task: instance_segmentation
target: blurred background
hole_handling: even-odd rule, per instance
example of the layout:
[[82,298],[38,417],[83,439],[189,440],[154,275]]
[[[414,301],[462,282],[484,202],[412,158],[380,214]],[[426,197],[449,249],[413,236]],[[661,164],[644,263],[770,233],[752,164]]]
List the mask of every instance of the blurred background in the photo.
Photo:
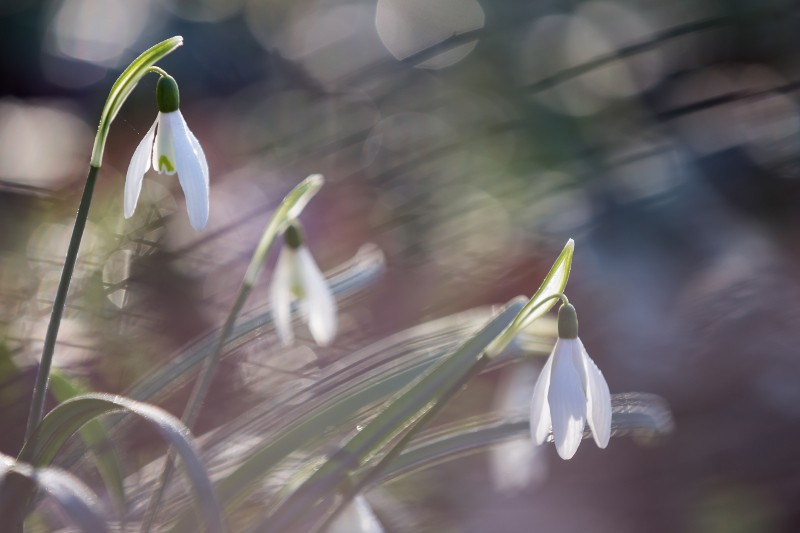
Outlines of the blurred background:
[[[140,51],[172,35],[183,35],[186,44],[160,63],[180,83],[183,115],[205,149],[211,171],[211,217],[205,232],[191,230],[176,178],[148,173],[135,217],[122,219],[122,188],[131,154],[155,118],[155,75],[142,81],[113,123],[54,362],[94,390],[120,392],[183,345],[222,324],[264,223],[284,194],[309,173],[323,173],[328,183],[302,216],[310,247],[323,271],[349,260],[365,242],[376,243],[387,257],[383,277],[340,309],[341,333],[332,347],[319,350],[299,327],[301,345],[283,359],[273,337],[257,339],[243,348],[244,356],[225,363],[198,431],[208,430],[248,405],[269,400],[269,389],[258,378],[285,364],[310,373],[383,336],[459,311],[533,292],[567,238],[576,239],[576,255],[568,293],[580,315],[582,340],[615,392],[646,391],[664,396],[675,414],[675,431],[669,438],[644,446],[627,438],[614,439],[605,451],[586,441],[574,459],[564,463],[550,447],[537,454],[538,473],[525,488],[496,490],[485,454],[450,463],[385,489],[410,508],[415,523],[386,524],[389,531],[519,532],[792,532],[800,530],[800,352],[800,210],[800,6],[789,0],[494,1],[486,0],[1,0],[0,5],[0,279],[0,452],[15,454],[21,443],[33,376],[103,103],[116,76]],[[470,386],[473,402],[492,403],[499,376],[485,376]],[[130,457],[161,451],[143,436],[128,443]],[[268,272],[250,300],[251,309],[267,308]],[[164,406],[178,414],[186,397],[180,392]]]

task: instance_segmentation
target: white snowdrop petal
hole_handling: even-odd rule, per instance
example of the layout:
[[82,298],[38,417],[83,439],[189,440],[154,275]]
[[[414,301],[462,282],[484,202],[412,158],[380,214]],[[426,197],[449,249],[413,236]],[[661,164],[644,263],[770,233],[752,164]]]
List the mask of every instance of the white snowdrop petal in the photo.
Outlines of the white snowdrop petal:
[[175,155],[175,163],[180,183],[185,195],[188,213],[191,225],[197,230],[203,229],[208,221],[209,207],[209,184],[207,178],[207,168],[204,173],[204,167],[192,144],[187,127],[179,111],[163,114],[164,122],[168,122],[173,131],[172,139]]
[[309,329],[316,343],[321,346],[326,346],[332,342],[335,336],[337,328],[337,316],[336,303],[325,278],[317,266],[306,246],[301,246],[297,251],[301,279],[306,295],[306,301]]
[[284,346],[288,346],[295,342],[291,323],[291,304],[292,296],[291,292],[292,272],[295,267],[296,260],[294,250],[284,246],[275,267],[271,288],[271,306],[273,322],[279,338]]
[[358,495],[353,500],[330,525],[327,533],[384,533],[383,528],[363,495]]
[[[548,358],[537,379],[531,401],[530,414],[530,428],[532,440],[538,445],[544,444],[550,432],[551,424],[550,409],[547,401],[550,382],[550,377],[554,351]],[[558,346],[558,340],[556,346]]]
[[158,120],[156,119],[151,127],[144,136],[135,150],[127,171],[124,193],[124,214],[125,218],[130,218],[133,214],[135,210],[141,190],[144,175],[149,167],[150,156],[153,146],[155,133]]
[[605,448],[608,444],[610,438],[612,414],[610,391],[606,381],[602,373],[587,353],[582,343],[578,339],[581,359],[585,375],[587,403],[587,419],[594,439],[599,448]]
[[173,175],[177,172],[173,138],[174,136],[174,128],[173,123],[169,117],[175,113],[159,113],[157,118],[158,126],[152,154],[152,165],[154,170],[162,174]]
[[207,188],[209,181],[209,168],[205,154],[198,140],[191,130],[188,127],[182,114],[178,114],[188,135],[190,141],[199,161],[201,165]]
[[560,457],[567,459],[572,458],[581,442],[585,426],[586,400],[581,381],[580,369],[576,368],[573,363],[572,350],[575,339],[559,339],[554,349],[553,356],[553,366],[550,378],[548,397],[555,446]]

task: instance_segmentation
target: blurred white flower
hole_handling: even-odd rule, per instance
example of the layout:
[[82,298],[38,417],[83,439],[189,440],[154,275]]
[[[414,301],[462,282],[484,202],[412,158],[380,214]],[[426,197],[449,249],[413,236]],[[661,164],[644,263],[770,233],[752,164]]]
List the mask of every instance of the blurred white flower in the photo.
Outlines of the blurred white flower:
[[295,341],[291,324],[291,303],[293,299],[299,300],[301,312],[316,343],[321,346],[329,345],[335,336],[337,327],[336,303],[324,277],[304,243],[301,230],[296,224],[289,224],[284,235],[285,243],[276,265],[271,290],[272,313],[277,333],[284,345],[290,345]]
[[[492,482],[495,490],[505,493],[514,493],[524,489],[532,483],[536,483],[543,480],[546,473],[546,465],[538,447],[532,447],[527,438],[518,438],[492,446],[488,457]],[[528,404],[535,386],[539,371],[536,365],[525,363],[504,369],[494,399],[495,410],[503,417],[509,419],[517,419],[526,414],[528,410]]]
[[553,439],[559,456],[566,460],[573,457],[583,437],[587,420],[596,444],[601,448],[605,448],[609,442],[611,427],[611,400],[608,386],[601,372],[589,356],[578,336],[577,317],[573,306],[567,304],[560,307],[558,321],[559,337],[537,381],[531,402],[530,427],[533,440],[538,444],[544,444],[552,428]]
[[140,194],[143,178],[150,165],[160,173],[170,175],[178,174],[179,181],[185,195],[190,224],[197,230],[203,229],[208,221],[209,209],[209,170],[205,155],[197,139],[189,129],[178,107],[178,89],[173,79],[163,75],[158,82],[157,91],[159,110],[157,118],[134,152],[127,172],[124,199],[124,213],[126,218],[130,218],[133,214]]
[[358,495],[353,500],[330,525],[327,533],[383,533],[383,528],[363,495]]

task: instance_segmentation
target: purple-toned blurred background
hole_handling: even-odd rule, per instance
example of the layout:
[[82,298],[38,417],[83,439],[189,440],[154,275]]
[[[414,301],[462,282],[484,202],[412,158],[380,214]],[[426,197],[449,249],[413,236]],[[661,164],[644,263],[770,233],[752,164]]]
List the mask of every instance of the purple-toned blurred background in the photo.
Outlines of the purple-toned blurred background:
[[[0,276],[0,452],[15,453],[20,445],[35,367],[102,105],[116,76],[138,52],[171,35],[184,35],[185,45],[160,63],[180,83],[183,115],[205,148],[211,170],[211,219],[203,234],[192,231],[175,177],[148,174],[135,218],[122,218],[122,186],[132,152],[156,116],[154,76],[146,77],[122,109],[112,128],[56,356],[56,365],[82,377],[93,390],[118,392],[181,346],[223,321],[261,229],[281,196],[308,173],[323,173],[329,182],[303,216],[313,253],[324,270],[345,262],[365,242],[376,242],[387,256],[388,271],[362,298],[341,310],[342,334],[331,349],[302,352],[317,366],[390,333],[476,305],[501,302],[534,289],[567,238],[576,239],[576,256],[568,294],[580,313],[583,342],[608,379],[612,392],[645,391],[662,395],[674,410],[676,429],[669,438],[645,446],[627,438],[614,439],[605,451],[584,442],[575,459],[563,463],[551,448],[544,450],[542,480],[511,496],[492,491],[485,455],[447,464],[387,489],[412,509],[417,523],[389,525],[389,531],[528,532],[794,532],[800,530],[800,131],[800,6],[789,0],[575,1],[361,0],[3,0],[0,4]],[[214,390],[219,401],[202,417],[201,430],[213,427],[263,393],[247,376],[279,350],[271,339],[250,349],[246,363],[226,364]],[[491,376],[471,386],[473,394],[491,402]],[[267,275],[250,300],[253,308],[267,304]],[[152,446],[142,437],[129,453]],[[170,410],[181,410],[180,394]]]

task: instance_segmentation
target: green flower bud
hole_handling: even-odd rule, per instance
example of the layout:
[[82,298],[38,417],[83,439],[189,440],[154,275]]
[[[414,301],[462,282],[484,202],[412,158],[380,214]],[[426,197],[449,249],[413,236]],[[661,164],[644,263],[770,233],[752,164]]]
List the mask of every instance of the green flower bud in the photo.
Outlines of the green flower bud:
[[300,226],[295,223],[289,224],[284,233],[284,240],[287,246],[293,249],[298,249],[304,242],[304,237],[303,232]]
[[159,111],[163,113],[168,113],[176,111],[179,109],[180,99],[178,86],[174,78],[170,76],[161,76],[157,82],[156,91],[157,100]]
[[578,322],[576,310],[571,304],[563,304],[558,311],[558,334],[559,338],[568,339],[574,339],[578,337]]

